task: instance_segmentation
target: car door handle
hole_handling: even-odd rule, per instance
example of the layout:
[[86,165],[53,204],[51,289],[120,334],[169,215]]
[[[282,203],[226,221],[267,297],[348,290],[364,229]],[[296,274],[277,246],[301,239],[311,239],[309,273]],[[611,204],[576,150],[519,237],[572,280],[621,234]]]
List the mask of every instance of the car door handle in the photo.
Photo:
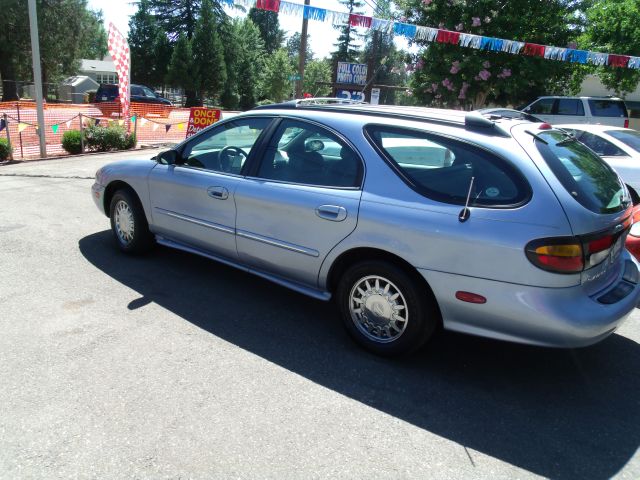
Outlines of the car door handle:
[[321,218],[332,221],[343,221],[347,216],[347,211],[344,207],[332,205],[322,205],[316,208],[316,214]]
[[212,198],[224,200],[228,198],[229,194],[228,190],[224,187],[216,186],[212,186],[207,188],[207,194]]

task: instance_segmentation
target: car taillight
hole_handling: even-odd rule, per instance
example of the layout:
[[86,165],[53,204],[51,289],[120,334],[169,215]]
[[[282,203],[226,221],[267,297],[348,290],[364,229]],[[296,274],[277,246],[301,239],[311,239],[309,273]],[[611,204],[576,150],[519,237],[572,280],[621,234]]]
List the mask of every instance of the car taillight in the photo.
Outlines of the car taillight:
[[618,240],[631,227],[632,217],[628,216],[623,222],[606,231],[584,236],[574,237],[562,237],[546,238],[532,241],[526,246],[525,251],[528,258],[532,263],[541,269],[557,273],[578,273],[600,264],[608,258]]
[[596,239],[586,242],[586,247],[585,255],[587,262],[587,268],[598,264],[605,260],[609,254],[614,242],[614,235],[607,235]]
[[627,119],[625,119],[624,124],[624,128],[629,128],[629,120]]
[[577,238],[551,238],[547,239],[537,240],[529,243],[526,248],[526,254],[529,260],[535,265],[544,270],[559,273],[578,273],[582,271],[584,267],[583,252],[582,246]]

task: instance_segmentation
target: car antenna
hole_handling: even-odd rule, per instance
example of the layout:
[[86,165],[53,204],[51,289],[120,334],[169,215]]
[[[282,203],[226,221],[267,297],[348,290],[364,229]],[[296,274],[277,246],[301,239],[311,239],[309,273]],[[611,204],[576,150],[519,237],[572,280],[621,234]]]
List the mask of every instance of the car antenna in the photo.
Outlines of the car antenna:
[[470,183],[466,200],[466,202],[464,207],[461,211],[458,217],[459,221],[461,222],[465,222],[470,217],[470,213],[471,213],[468,207],[471,193],[472,190],[475,177],[471,177]]

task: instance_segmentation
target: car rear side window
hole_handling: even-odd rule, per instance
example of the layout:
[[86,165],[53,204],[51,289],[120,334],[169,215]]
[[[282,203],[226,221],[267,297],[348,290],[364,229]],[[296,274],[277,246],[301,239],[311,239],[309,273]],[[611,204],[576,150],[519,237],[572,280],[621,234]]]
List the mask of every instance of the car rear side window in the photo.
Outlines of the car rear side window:
[[498,207],[506,207],[523,204],[530,196],[530,188],[523,176],[513,165],[485,150],[467,143],[414,130],[382,126],[368,126],[366,130],[370,139],[405,181],[418,192],[436,201],[464,205],[471,187],[469,204],[473,206]]
[[604,132],[616,139],[622,142],[640,153],[640,133],[636,130],[628,129],[623,130],[609,130]]
[[590,99],[588,101],[592,116],[609,117],[626,117],[628,116],[625,104],[621,101],[611,100],[602,100]]
[[624,189],[615,171],[591,150],[581,143],[563,132],[551,130],[536,134],[536,146],[554,174],[566,190],[584,207],[596,213],[613,213],[624,209]]
[[554,99],[552,98],[544,98],[539,100],[532,104],[528,112],[534,114],[551,114],[553,109]]
[[557,105],[557,115],[585,116],[584,107],[581,99],[559,99]]

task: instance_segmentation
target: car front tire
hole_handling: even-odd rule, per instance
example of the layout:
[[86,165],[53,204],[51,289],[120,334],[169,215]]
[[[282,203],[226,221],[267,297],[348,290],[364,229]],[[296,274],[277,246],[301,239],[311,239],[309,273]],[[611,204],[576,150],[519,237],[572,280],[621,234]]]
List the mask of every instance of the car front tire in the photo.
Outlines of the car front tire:
[[396,356],[408,354],[420,348],[433,335],[440,318],[435,300],[429,291],[404,270],[391,262],[372,260],[357,263],[347,269],[338,283],[336,298],[344,325],[351,336],[357,343],[375,354],[386,356]]
[[154,246],[154,236],[149,230],[148,224],[142,207],[137,197],[130,190],[118,190],[113,196],[110,203],[110,212],[111,228],[118,246],[125,253],[137,254],[149,251]]

